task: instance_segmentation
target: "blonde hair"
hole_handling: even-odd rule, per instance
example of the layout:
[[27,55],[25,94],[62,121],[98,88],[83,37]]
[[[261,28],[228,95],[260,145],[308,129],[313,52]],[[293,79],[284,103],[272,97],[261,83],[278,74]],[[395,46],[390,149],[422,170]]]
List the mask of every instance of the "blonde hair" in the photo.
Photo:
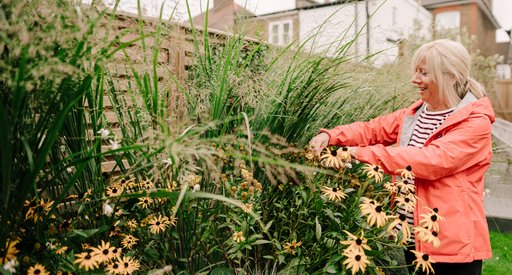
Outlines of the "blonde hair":
[[486,96],[486,92],[484,87],[470,76],[471,62],[470,54],[462,44],[458,42],[446,39],[441,39],[426,43],[419,48],[415,53],[412,60],[412,68],[414,73],[422,59],[425,59],[427,72],[439,88],[440,96],[444,102],[451,107],[457,106],[469,90],[479,99]]

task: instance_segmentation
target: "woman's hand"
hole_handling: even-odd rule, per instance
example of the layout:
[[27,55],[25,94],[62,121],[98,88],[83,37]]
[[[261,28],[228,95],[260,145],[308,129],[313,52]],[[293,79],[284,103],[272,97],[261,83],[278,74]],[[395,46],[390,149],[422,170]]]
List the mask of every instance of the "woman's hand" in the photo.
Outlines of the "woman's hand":
[[309,143],[309,149],[311,150],[315,157],[319,157],[322,150],[328,145],[330,138],[330,136],[326,133],[320,133],[311,139]]

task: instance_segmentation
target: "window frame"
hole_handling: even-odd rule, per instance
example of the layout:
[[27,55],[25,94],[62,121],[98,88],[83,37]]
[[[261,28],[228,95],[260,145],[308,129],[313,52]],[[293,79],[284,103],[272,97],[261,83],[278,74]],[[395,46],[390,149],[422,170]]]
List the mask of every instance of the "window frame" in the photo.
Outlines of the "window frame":
[[[268,30],[268,41],[271,43],[284,46],[285,45],[289,44],[293,39],[293,20],[291,19],[287,19],[283,20],[275,21],[269,23]],[[288,36],[288,41],[285,41],[285,36],[284,27],[287,23],[289,25]],[[273,41],[274,36],[273,29],[276,25],[277,27],[277,41]]]

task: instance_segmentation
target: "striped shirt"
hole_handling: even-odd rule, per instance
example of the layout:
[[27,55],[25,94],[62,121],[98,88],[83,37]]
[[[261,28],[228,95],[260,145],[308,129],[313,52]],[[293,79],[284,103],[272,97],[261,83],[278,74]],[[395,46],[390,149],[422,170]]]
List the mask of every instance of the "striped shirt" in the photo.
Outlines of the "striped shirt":
[[[454,110],[453,108],[447,110],[437,111],[427,111],[425,107],[422,112],[419,116],[414,128],[411,138],[407,146],[412,146],[422,148],[427,140],[430,136],[444,121]],[[402,206],[398,206],[397,212],[399,215],[402,214],[406,216],[406,222],[410,225],[411,229],[411,238],[407,241],[414,244],[414,234],[412,229],[414,226],[414,215],[413,211],[408,211]],[[400,231],[402,226],[399,223],[395,228],[396,232]],[[400,191],[401,195],[405,197],[407,194],[407,190]],[[408,180],[409,184],[414,184],[414,180]]]

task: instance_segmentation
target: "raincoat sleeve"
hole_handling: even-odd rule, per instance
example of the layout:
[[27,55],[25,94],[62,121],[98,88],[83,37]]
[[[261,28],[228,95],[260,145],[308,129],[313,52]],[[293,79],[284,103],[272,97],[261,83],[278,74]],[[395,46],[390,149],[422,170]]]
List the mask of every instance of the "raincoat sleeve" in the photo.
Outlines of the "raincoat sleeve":
[[326,133],[330,136],[329,145],[344,146],[365,146],[379,144],[386,146],[396,143],[401,123],[404,115],[407,111],[407,109],[401,109],[390,114],[373,119],[367,122],[357,122],[345,125],[338,126],[332,129],[321,129],[320,132]]
[[357,158],[361,161],[374,164],[379,164],[384,170],[387,173],[393,174],[394,171],[401,169],[410,165],[416,177],[429,180],[434,180],[466,170],[476,164],[483,164],[490,163],[492,155],[492,123],[488,116],[480,114],[471,116],[450,128],[433,134],[434,139],[429,145],[422,148],[412,147],[386,147],[382,145],[378,145],[362,147],[358,147],[356,152]]

